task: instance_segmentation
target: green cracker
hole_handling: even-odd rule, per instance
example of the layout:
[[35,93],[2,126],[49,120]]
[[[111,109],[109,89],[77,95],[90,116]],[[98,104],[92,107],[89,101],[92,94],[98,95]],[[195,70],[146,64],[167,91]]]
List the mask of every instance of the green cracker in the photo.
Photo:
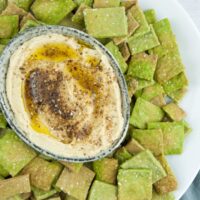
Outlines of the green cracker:
[[139,128],[143,129],[144,128],[147,126],[147,123],[152,122],[157,122],[161,121],[164,116],[164,112],[159,107],[154,105],[147,101],[141,98],[138,98],[135,105],[131,115],[130,121],[130,125],[131,124],[136,127]]
[[[76,4],[71,0],[58,0],[60,1],[54,0],[50,0],[52,1],[46,0],[35,0],[31,7],[31,10],[36,18],[41,21],[48,24],[57,24],[66,16],[76,7]],[[48,7],[48,12],[43,12],[47,9]]]
[[[135,34],[128,39],[128,44],[132,55],[146,51],[155,47],[159,45],[160,44],[158,39],[156,35],[152,26],[151,24],[150,27],[150,31],[145,33],[146,34],[141,35]],[[136,31],[137,32],[138,28]]]
[[118,178],[118,200],[151,200],[152,196],[152,175],[151,170],[143,169],[120,169],[118,175],[117,180]]
[[125,147],[120,147],[122,148],[118,149],[114,155],[114,158],[118,160],[119,164],[120,164],[131,158],[132,156]]
[[113,8],[109,8],[89,9],[85,9],[84,13],[86,28],[87,32],[92,36],[98,38],[104,38],[117,37],[126,36],[128,33],[127,17],[126,16],[124,7],[117,7]]
[[121,168],[126,169],[147,169],[152,170],[152,183],[154,183],[163,178],[166,176],[166,172],[165,171],[161,165],[156,159],[153,155],[149,150],[146,150],[134,156],[130,159],[125,162],[121,165]]
[[117,61],[118,62],[121,69],[123,73],[125,73],[127,69],[128,65],[127,67],[127,64],[124,59],[120,51],[119,50],[119,49],[112,41],[110,42],[107,44],[106,43],[106,48],[110,51]]
[[16,177],[3,180],[0,180],[0,196],[2,200],[6,200],[16,195],[23,194],[23,193],[27,193],[31,192],[29,177],[29,175],[25,175],[23,176],[18,176]]
[[138,141],[132,138],[125,146],[126,150],[130,153],[134,155],[135,154],[137,154],[143,151],[144,150],[144,146],[143,148],[139,142],[138,144]]
[[152,196],[152,200],[175,200],[175,198],[173,194],[172,193],[164,194],[159,194],[154,191],[153,190]]
[[75,3],[79,6],[83,3],[86,5],[91,7],[93,3],[93,0],[74,0]]
[[134,36],[136,39],[136,36],[143,35],[151,30],[150,29],[150,28],[143,12],[137,3],[136,5],[132,6],[128,11],[135,19],[138,23],[139,24],[139,28],[135,31]]
[[31,185],[37,188],[45,191],[49,191],[50,190],[53,183],[55,182],[59,175],[62,169],[62,165],[60,163],[53,161],[54,162],[50,162],[39,157],[37,157],[31,161],[22,171],[21,174],[30,174],[30,179]]
[[23,9],[27,11],[29,11],[29,8],[33,1],[34,0],[12,0],[12,2],[16,4],[18,7]]
[[72,21],[72,22],[82,24],[84,24],[84,13],[83,15],[84,10],[90,8],[90,7],[84,4],[81,4],[74,15],[73,14]]
[[99,181],[95,180],[90,190],[90,191],[89,195],[88,200],[105,200],[103,199],[110,200],[117,200],[117,187],[113,185],[109,184]]
[[156,68],[157,60],[157,56],[151,55],[149,55],[145,53],[139,53],[141,54],[137,54],[133,56],[132,57],[129,66],[128,71],[128,75],[134,77],[151,81],[153,80],[154,74]]
[[18,174],[21,170],[23,168],[33,159],[36,155],[35,151],[30,148],[20,140],[12,130],[8,129],[4,129],[3,133],[0,137],[0,164],[5,170],[9,172],[10,175],[14,176]]
[[46,199],[52,196],[57,193],[56,189],[52,189],[48,191],[46,191],[33,187],[32,188],[33,195],[35,199],[36,200],[41,200]]
[[154,9],[149,9],[145,11],[144,10],[144,14],[146,19],[149,24],[153,24],[156,23],[157,20],[156,13]]
[[15,15],[8,15],[10,16],[3,15],[5,16],[0,16],[0,38],[12,38],[18,31],[19,20],[19,16]]
[[78,173],[82,167],[83,165],[83,163],[76,163],[64,162],[65,161],[61,162],[63,165],[71,171],[75,173]]
[[163,88],[160,84],[156,83],[154,85],[147,87],[143,89],[141,97],[146,100],[149,101],[153,99],[153,98],[158,96],[164,94],[164,92]]
[[176,154],[181,154],[183,150],[184,136],[184,127],[181,123],[177,122],[159,122],[155,123],[149,123],[148,126],[149,129],[155,129],[159,128],[162,129],[163,135],[164,149],[164,153],[165,155]]
[[137,29],[139,26],[138,22],[137,22],[130,12],[128,12],[127,15],[128,31],[128,33],[126,37],[119,37],[113,38],[114,43],[117,45],[118,45],[127,40],[127,38],[133,34]]
[[163,154],[163,136],[162,131],[161,129],[145,130],[138,129],[134,129],[134,130],[131,135],[134,139],[138,141],[145,149],[149,149],[155,156]]
[[86,167],[84,165],[79,172],[79,173],[70,172],[67,168],[64,169],[58,180],[56,184],[56,187],[68,194],[76,199],[81,200],[86,200],[89,189],[93,179],[95,175],[95,173]]
[[175,54],[179,55],[178,45],[177,44],[176,39],[173,33],[170,22],[169,21],[167,18],[165,18],[153,24],[154,29],[157,35],[161,45],[156,47],[151,50],[150,49],[150,53],[152,53],[158,55],[159,57],[160,58],[170,53],[171,54]]
[[167,105],[163,107],[163,109],[167,114],[173,121],[179,121],[183,120],[183,119],[186,115],[186,114],[183,109],[180,108],[177,104],[173,103],[171,103],[167,104]]
[[163,87],[167,95],[168,94],[169,94],[176,91],[180,89],[188,86],[188,81],[186,76],[184,72],[182,73],[181,73],[176,76],[174,76],[174,77],[163,84]]
[[167,176],[155,183],[154,186],[157,192],[161,194],[166,194],[176,190],[178,185],[176,178],[169,165],[166,159],[163,155],[159,155],[161,156],[157,157],[158,160],[161,164],[165,170],[167,174]]
[[157,68],[155,74],[155,78],[158,83],[163,84],[171,79],[182,72],[184,70],[184,66],[179,55],[173,54],[168,54],[159,59],[158,60]]
[[115,7],[119,7],[120,3],[120,0],[94,0],[94,2],[93,7],[96,8],[104,8]]
[[182,99],[185,95],[187,91],[187,87],[184,87],[176,91],[172,92],[168,92],[168,96],[176,102],[179,102],[181,99],[182,101]]
[[111,184],[115,184],[116,180],[116,178],[118,167],[118,160],[111,158],[103,158],[103,159],[93,162],[93,169],[96,174],[96,179],[101,181],[106,182]]

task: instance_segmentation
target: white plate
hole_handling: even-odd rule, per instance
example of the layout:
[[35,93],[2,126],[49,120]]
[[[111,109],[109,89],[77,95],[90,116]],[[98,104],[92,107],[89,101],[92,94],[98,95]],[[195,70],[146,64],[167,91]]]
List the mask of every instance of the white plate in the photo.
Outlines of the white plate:
[[198,172],[200,168],[200,105],[200,34],[197,29],[192,20],[186,12],[179,3],[175,0],[140,0],[140,4],[143,9],[155,8],[158,18],[161,19],[166,17],[169,18],[172,24],[173,30],[177,38],[184,64],[185,64],[188,77],[190,82],[189,89],[187,94],[181,103],[181,105],[187,113],[187,120],[190,124],[193,130],[191,134],[186,138],[184,149],[184,153],[179,156],[169,156],[168,159],[175,174],[178,180],[179,185],[178,189],[175,193],[176,199],[179,199],[186,191],[194,179]]

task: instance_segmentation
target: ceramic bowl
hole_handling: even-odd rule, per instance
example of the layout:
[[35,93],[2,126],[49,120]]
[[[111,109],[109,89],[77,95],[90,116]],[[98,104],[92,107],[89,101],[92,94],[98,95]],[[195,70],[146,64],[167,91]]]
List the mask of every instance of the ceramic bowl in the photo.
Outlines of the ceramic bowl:
[[[87,34],[78,30],[72,28],[60,26],[40,26],[38,27],[32,28],[18,35],[13,39],[11,41],[6,47],[3,52],[0,58],[0,102],[1,108],[10,126],[23,141],[30,146],[40,153],[57,160],[60,160],[74,162],[88,162],[96,160],[106,156],[112,153],[123,141],[126,135],[128,127],[129,121],[129,114],[130,112],[128,96],[126,83],[123,75],[116,60],[106,48],[98,41]],[[114,142],[110,148],[100,152],[99,154],[92,157],[65,157],[57,155],[49,150],[44,149],[36,144],[32,142],[26,137],[26,133],[19,127],[15,119],[15,117],[10,105],[7,97],[6,86],[6,79],[9,62],[11,56],[18,48],[21,45],[25,42],[37,36],[44,35],[51,33],[55,33],[73,37],[91,46],[92,47],[100,49],[102,52],[108,59],[116,74],[121,92],[122,102],[122,108],[124,120],[123,128],[121,132],[120,137]]]

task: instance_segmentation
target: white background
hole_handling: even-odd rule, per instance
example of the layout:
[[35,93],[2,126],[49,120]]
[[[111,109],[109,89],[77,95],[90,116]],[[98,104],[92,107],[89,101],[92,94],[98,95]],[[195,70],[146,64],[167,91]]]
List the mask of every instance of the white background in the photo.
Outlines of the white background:
[[189,14],[190,15],[197,26],[200,32],[200,0],[178,0]]

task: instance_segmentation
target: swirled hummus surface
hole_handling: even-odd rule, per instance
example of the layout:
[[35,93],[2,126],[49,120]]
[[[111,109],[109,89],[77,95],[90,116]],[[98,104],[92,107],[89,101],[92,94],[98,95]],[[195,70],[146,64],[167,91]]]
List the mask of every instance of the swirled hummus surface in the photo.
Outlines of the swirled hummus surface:
[[31,141],[41,147],[51,152],[62,156],[77,157],[84,157],[93,156],[110,147],[116,139],[118,139],[121,133],[124,120],[123,121],[121,106],[121,95],[120,90],[116,76],[106,57],[97,49],[93,49],[72,38],[57,34],[50,34],[36,37],[22,44],[11,57],[7,77],[7,95],[16,119],[20,127]]

